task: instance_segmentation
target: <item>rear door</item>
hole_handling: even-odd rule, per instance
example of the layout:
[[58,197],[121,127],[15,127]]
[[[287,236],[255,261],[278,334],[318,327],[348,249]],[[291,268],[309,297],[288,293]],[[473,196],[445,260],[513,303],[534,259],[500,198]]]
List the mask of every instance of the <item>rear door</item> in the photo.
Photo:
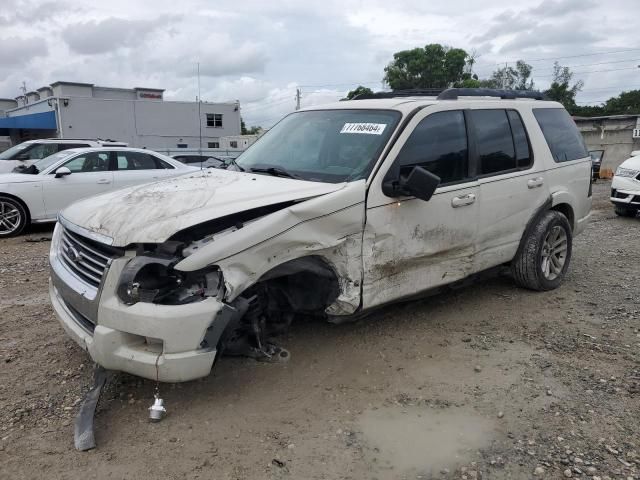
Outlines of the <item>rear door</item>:
[[479,271],[510,261],[514,257],[527,224],[534,213],[549,199],[549,190],[546,180],[544,162],[535,160],[527,132],[521,114],[515,109],[478,109],[469,110],[470,123],[476,143],[476,166],[481,200],[477,236],[477,250],[474,270]]
[[114,178],[117,189],[118,188],[145,183],[153,182],[175,174],[175,167],[161,159],[149,153],[130,151],[115,151],[115,167]]
[[66,167],[73,173],[56,179],[54,171],[45,177],[43,184],[43,194],[46,214],[48,218],[55,218],[58,212],[77,200],[102,193],[106,193],[114,188],[113,172],[109,170],[110,158],[110,152],[91,152],[80,154],[66,161],[62,166]]

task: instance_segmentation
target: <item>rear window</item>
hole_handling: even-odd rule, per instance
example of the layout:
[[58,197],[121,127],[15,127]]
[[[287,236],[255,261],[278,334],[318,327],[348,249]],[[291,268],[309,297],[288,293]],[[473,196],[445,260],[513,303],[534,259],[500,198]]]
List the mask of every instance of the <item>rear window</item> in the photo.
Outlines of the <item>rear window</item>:
[[569,161],[584,158],[589,156],[585,143],[573,120],[565,109],[534,109],[533,112],[537,121],[540,126],[555,161],[560,162]]

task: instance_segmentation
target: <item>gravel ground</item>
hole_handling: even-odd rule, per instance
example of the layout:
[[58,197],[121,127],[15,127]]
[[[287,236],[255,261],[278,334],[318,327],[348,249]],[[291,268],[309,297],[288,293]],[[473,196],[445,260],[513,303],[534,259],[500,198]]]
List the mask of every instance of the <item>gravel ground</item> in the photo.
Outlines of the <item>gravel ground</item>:
[[64,335],[49,305],[47,292],[49,227],[0,243],[0,479],[62,478],[175,479],[368,479],[591,478],[640,479],[640,261],[640,219],[617,219],[607,199],[610,184],[599,181],[594,187],[594,217],[586,232],[575,240],[573,261],[566,283],[554,292],[536,293],[516,288],[507,277],[498,276],[440,296],[391,307],[357,323],[339,326],[313,322],[296,324],[281,342],[293,355],[287,364],[263,364],[247,359],[223,358],[208,378],[184,384],[160,386],[169,413],[161,423],[151,424],[146,420],[155,385],[125,374],[115,376],[101,398],[96,419],[97,450],[81,453],[73,449],[73,419],[79,403],[92,381],[92,365],[86,354]]

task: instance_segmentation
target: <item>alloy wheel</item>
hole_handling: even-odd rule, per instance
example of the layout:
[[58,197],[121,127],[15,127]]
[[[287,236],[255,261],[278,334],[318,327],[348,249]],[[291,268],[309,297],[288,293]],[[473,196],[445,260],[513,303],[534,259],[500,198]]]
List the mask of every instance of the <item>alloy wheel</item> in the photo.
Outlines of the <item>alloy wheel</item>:
[[541,265],[543,275],[546,279],[551,281],[556,279],[562,272],[567,258],[568,242],[568,237],[566,231],[560,226],[554,226],[547,234],[543,243]]
[[0,235],[4,236],[9,235],[19,229],[22,221],[22,215],[19,209],[13,204],[8,202],[0,201]]

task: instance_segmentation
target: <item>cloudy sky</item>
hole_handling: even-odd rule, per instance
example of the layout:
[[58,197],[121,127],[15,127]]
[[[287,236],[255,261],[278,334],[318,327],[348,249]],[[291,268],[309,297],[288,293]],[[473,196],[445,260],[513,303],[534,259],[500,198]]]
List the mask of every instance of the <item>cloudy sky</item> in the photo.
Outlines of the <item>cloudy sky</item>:
[[166,88],[165,99],[194,100],[197,94],[196,63],[200,63],[202,99],[208,101],[240,99],[246,124],[268,126],[293,109],[295,90],[301,88],[303,106],[337,100],[359,83],[380,90],[383,69],[396,51],[438,42],[476,52],[476,73],[481,77],[489,76],[498,64],[524,59],[534,66],[534,79],[539,89],[548,86],[554,59],[572,68],[585,85],[577,100],[590,105],[627,89],[640,88],[640,40],[637,33],[638,0],[518,0],[488,2],[477,0],[400,0],[390,1],[312,0],[243,0],[146,0],[1,0],[0,19],[0,97],[16,97],[23,81],[30,90],[61,79],[127,88],[135,86]]

